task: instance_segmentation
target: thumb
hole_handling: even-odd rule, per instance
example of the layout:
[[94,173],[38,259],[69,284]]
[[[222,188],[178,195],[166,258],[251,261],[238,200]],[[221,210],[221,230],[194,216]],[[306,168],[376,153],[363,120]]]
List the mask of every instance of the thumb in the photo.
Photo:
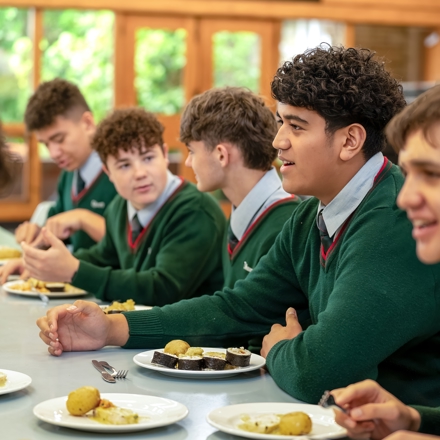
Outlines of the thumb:
[[62,244],[61,240],[60,240],[50,231],[46,228],[43,228],[42,231],[42,235],[43,237],[50,246],[51,247],[57,247],[61,244]]
[[297,331],[298,333],[302,331],[302,328],[298,320],[296,311],[294,308],[290,307],[286,312],[286,326]]

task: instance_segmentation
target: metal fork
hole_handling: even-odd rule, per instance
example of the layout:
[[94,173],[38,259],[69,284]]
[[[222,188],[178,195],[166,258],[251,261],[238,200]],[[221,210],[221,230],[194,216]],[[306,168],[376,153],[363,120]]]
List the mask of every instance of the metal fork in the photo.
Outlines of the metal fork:
[[122,379],[126,378],[127,374],[128,374],[128,370],[117,370],[106,362],[107,361],[99,361],[103,367],[110,371],[112,371],[111,376],[117,379]]
[[325,408],[328,408],[333,407],[344,413],[347,413],[347,410],[336,403],[333,396],[330,393],[330,391],[325,391],[318,404],[319,405]]

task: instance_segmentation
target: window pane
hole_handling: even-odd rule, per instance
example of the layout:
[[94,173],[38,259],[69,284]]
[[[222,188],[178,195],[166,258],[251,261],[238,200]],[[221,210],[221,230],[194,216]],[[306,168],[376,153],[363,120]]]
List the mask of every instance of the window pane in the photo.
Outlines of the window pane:
[[44,32],[41,47],[43,51],[42,72],[42,82],[58,77],[74,82],[80,89],[92,109],[97,121],[103,118],[113,106],[113,81],[114,71],[113,67],[114,39],[113,35],[114,13],[109,11],[45,10],[43,20]]
[[135,86],[137,97],[137,104],[152,112],[170,115],[180,113],[185,103],[184,76],[184,70],[186,63],[186,41],[187,33],[185,29],[170,30],[142,28],[136,32],[135,55]]
[[12,8],[0,8],[0,119],[4,122],[12,121],[17,122],[22,122],[27,100],[31,92],[32,82],[32,42],[30,31],[33,15],[28,9]]
[[259,35],[255,33],[242,31],[238,32],[221,31],[214,34],[213,39],[214,48],[213,52],[214,56],[214,87],[231,86],[235,86],[246,87],[253,91],[258,93],[260,89],[261,61],[261,40]]
[[332,21],[312,19],[311,20],[301,19],[297,20],[287,20],[282,23],[282,27],[280,47],[280,62],[282,63],[307,50],[318,46],[322,43],[328,43],[331,45],[345,45],[345,24]]

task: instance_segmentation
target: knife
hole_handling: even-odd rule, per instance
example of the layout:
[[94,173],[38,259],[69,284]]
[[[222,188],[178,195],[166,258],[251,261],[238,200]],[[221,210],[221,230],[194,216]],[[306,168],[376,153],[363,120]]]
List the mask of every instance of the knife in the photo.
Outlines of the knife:
[[92,363],[95,368],[100,372],[103,380],[110,383],[116,383],[116,381],[106,370],[100,363],[100,362],[96,360],[92,360]]

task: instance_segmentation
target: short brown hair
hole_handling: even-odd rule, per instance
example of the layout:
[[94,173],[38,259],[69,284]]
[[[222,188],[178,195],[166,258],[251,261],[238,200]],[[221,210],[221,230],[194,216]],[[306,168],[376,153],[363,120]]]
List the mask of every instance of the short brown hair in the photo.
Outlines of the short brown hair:
[[421,95],[413,102],[391,120],[386,129],[386,134],[388,141],[397,153],[404,148],[408,135],[421,129],[428,142],[429,140],[428,133],[433,124],[440,122],[440,84],[430,89]]
[[107,157],[112,156],[117,157],[120,150],[127,151],[134,149],[142,150],[153,146],[157,144],[163,149],[163,140],[162,136],[164,129],[153,113],[146,111],[141,108],[127,108],[123,109],[117,109],[99,124],[92,140],[92,148],[97,151],[103,163],[106,163]]
[[83,95],[75,84],[59,78],[56,78],[52,80],[41,84],[30,98],[27,104],[24,118],[27,130],[32,131],[45,128],[53,124],[58,116],[71,117],[81,115],[90,109]]
[[18,157],[12,154],[9,149],[6,143],[5,138],[2,132],[0,124],[0,193],[3,197],[7,191],[10,187],[13,181],[13,174],[14,168],[18,163]]
[[247,89],[235,87],[224,87],[211,89],[193,98],[186,107],[181,118],[180,135],[181,141],[188,145],[191,141],[203,141],[209,150],[213,150],[219,143],[226,142],[236,145],[242,153],[245,166],[251,169],[269,170],[278,152],[271,146],[277,132],[277,124],[273,114],[261,98]]

